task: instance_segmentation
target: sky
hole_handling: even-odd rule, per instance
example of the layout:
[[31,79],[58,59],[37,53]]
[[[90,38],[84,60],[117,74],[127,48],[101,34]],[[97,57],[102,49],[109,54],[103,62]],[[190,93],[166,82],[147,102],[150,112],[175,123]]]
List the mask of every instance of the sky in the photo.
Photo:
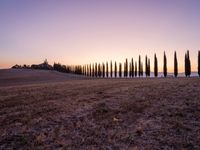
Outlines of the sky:
[[0,0],[0,68],[8,68],[16,64],[38,64],[47,59],[50,64],[57,62],[68,65],[86,64],[96,62],[101,62],[111,61],[124,62],[127,57],[129,61],[132,57],[136,62],[140,54],[144,62],[146,54],[151,60],[151,69],[153,72],[153,62],[154,54],[157,53],[158,61],[159,71],[163,71],[163,53],[166,52],[167,59],[168,71],[173,71],[174,50],[177,52],[179,67],[179,72],[184,71],[184,55],[187,50],[190,50],[190,55],[192,67],[192,71],[197,71],[197,57],[200,46],[200,0]]

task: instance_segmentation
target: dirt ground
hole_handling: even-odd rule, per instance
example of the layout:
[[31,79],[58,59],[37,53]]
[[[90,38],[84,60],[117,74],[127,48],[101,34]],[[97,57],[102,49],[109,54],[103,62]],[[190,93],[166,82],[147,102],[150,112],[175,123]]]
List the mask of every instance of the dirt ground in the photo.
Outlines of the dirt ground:
[[36,78],[31,82],[26,82],[22,85],[23,78],[14,79],[13,83],[8,79],[14,78],[7,74],[7,80],[2,79],[0,85],[0,149],[58,149],[81,150],[112,149],[116,150],[121,149],[129,150],[152,149],[163,149],[167,150],[176,149],[200,149],[200,78],[152,78],[122,79],[94,79],[86,80],[82,77],[81,80],[58,80],[57,82],[48,80],[41,83]]

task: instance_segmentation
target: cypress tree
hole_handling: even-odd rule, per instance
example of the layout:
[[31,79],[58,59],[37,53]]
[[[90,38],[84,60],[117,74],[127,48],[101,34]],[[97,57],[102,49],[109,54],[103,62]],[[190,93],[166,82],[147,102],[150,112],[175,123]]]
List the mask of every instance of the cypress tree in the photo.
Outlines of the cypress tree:
[[138,63],[139,61],[138,68],[139,69],[138,72],[139,78],[141,75],[141,56],[139,54],[139,59]]
[[163,67],[164,77],[168,76],[167,75],[167,60],[165,52],[164,53],[164,63]]
[[134,77],[134,62],[132,57],[131,63],[131,67],[132,71],[131,70],[132,74],[131,76]]
[[97,73],[97,63],[95,63],[95,76],[96,78],[98,74]]
[[158,64],[156,54],[154,56],[154,76],[157,77],[158,75]]
[[185,75],[187,78],[188,74],[188,70],[186,69],[188,69],[187,65],[188,66],[187,58],[187,54],[185,52]]
[[119,75],[120,79],[122,75],[122,65],[123,64],[119,63]]
[[128,77],[128,59],[126,57],[126,77]]
[[108,79],[108,62],[106,62],[106,76]]
[[90,78],[92,76],[92,72],[91,63],[90,66]]
[[175,50],[174,55],[174,76],[177,77],[178,73],[178,65],[176,52]]
[[104,79],[105,75],[105,64],[103,63],[102,65],[103,77]]
[[[87,68],[85,64],[85,76],[87,76]],[[72,70],[74,70],[72,69]],[[73,68],[73,67],[72,67]]]
[[188,50],[185,55],[185,73],[186,77],[189,76],[190,76],[191,72],[191,66],[189,54],[189,50]]
[[[87,65],[85,65],[85,76],[87,76]],[[73,71],[74,69],[72,69]],[[73,67],[72,67],[73,68]]]
[[130,61],[129,66],[129,78],[132,77],[132,67],[131,69],[132,66]]
[[148,59],[146,54],[145,61],[145,73],[147,78],[148,74],[148,63],[147,59]]
[[198,72],[200,78],[200,51],[198,51]]
[[110,63],[110,77],[112,78],[113,69],[112,68],[112,60]]
[[98,64],[98,77],[100,77],[100,64]]
[[150,78],[150,59],[148,59],[148,75]]
[[135,62],[135,77],[137,77],[137,62]]
[[115,60],[115,72],[114,70],[115,74],[115,79],[117,76],[117,64]]
[[93,62],[92,73],[93,78],[95,74],[94,72],[95,68],[94,70],[94,64]]

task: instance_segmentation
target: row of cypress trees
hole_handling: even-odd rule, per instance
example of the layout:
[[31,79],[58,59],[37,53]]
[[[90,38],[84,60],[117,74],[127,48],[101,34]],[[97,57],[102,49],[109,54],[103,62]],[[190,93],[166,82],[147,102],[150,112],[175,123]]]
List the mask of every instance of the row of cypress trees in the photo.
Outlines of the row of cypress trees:
[[[95,64],[84,65],[82,68],[82,74],[86,76],[97,77],[104,77],[102,78],[109,77],[122,77],[122,63],[119,63],[119,69],[117,66],[117,62],[115,61],[113,67],[113,63],[111,60],[110,65],[110,70],[108,66],[109,66],[108,62],[100,64],[95,63]],[[141,57],[139,54],[138,65],[138,71],[137,68],[137,61],[134,62],[133,57],[129,63],[127,57],[125,61],[124,64],[123,77],[127,78],[128,77],[135,77],[139,76],[139,77],[143,76],[143,62],[141,61]],[[185,54],[185,76],[188,77],[191,75],[191,64],[190,59],[189,52],[188,50]],[[150,60],[146,55],[145,57],[145,71],[146,77],[149,77],[151,72],[150,69]],[[176,50],[174,53],[174,77],[177,77],[178,75],[178,64]],[[164,51],[163,66],[163,73],[164,77],[167,77],[167,58],[165,53]],[[156,54],[154,54],[154,76],[157,77],[158,75],[158,60]],[[200,51],[198,51],[198,73],[200,77]],[[79,66],[76,70],[78,70],[80,75],[81,70]]]

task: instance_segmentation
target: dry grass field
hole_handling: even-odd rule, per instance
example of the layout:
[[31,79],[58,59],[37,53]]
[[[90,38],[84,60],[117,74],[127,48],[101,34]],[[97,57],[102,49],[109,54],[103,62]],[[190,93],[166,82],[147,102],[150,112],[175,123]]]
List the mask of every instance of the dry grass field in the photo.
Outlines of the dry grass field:
[[196,149],[200,149],[200,78],[157,78],[117,79],[86,79],[71,75],[67,75],[60,73],[44,71],[4,70],[0,72],[0,149],[70,149],[74,150],[95,149],[128,149],[132,150],[149,149]]

